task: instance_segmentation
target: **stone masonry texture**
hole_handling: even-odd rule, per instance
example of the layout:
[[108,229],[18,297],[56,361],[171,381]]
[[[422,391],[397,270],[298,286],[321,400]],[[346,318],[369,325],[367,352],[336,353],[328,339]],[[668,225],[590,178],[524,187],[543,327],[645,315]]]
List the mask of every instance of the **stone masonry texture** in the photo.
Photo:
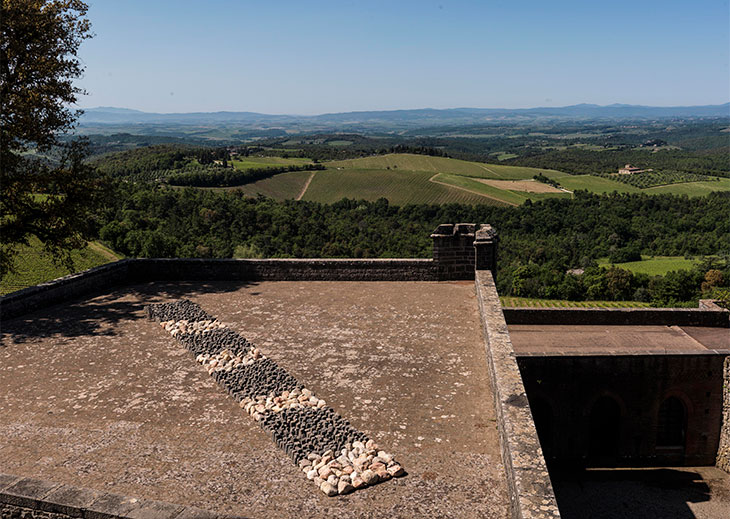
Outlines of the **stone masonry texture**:
[[723,374],[723,393],[722,416],[722,425],[716,463],[719,468],[730,473],[730,356],[725,359]]

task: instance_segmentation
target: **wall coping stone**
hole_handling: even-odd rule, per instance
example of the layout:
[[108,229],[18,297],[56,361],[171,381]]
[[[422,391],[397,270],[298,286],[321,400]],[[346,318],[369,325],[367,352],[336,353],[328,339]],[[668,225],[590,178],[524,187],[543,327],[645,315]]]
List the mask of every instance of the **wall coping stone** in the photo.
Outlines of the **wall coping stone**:
[[718,356],[725,357],[730,355],[730,349],[709,349],[705,350],[695,350],[664,352],[653,350],[637,350],[630,352],[608,352],[599,350],[591,351],[576,351],[562,352],[558,351],[544,352],[518,352],[515,354],[517,358],[530,357],[562,357],[566,358],[573,357],[615,358],[622,357],[632,358],[637,357],[685,357],[696,356],[700,357],[709,356]]
[[37,479],[0,473],[0,507],[8,506],[84,519],[233,519],[233,516],[216,514],[199,508],[146,499],[142,499]]
[[491,272],[487,270],[477,270],[475,282],[488,364],[493,389],[502,454],[510,497],[513,519],[559,518],[560,514],[542,450],[540,445],[523,382],[502,310],[499,297]]
[[730,311],[720,308],[719,310],[699,308],[615,308],[605,309],[583,308],[504,308],[503,311],[507,324],[581,325],[664,325],[687,326],[730,327]]

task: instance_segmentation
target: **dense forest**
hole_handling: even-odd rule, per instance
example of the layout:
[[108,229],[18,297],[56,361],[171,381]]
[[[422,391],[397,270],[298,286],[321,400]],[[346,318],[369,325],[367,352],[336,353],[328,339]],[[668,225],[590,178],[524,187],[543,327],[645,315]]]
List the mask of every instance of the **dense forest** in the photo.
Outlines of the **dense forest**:
[[[499,286],[500,294],[571,299],[641,299],[665,305],[698,298],[707,270],[721,271],[719,287],[730,278],[726,262],[707,266],[704,272],[667,276],[658,280],[617,269],[598,269],[594,261],[599,257],[630,258],[639,253],[659,255],[715,255],[730,252],[730,195],[717,192],[706,197],[653,196],[612,194],[598,196],[579,191],[574,199],[551,199],[515,207],[448,205],[426,205],[390,206],[385,198],[374,202],[346,200],[330,205],[297,201],[278,202],[263,198],[251,199],[238,192],[214,192],[191,189],[174,190],[142,184],[121,183],[116,205],[108,208],[99,223],[101,239],[120,252],[131,256],[160,257],[430,257],[431,251],[430,232],[441,222],[490,222],[501,236]],[[579,277],[566,271],[579,267],[587,270]]]
[[242,170],[231,168],[206,168],[202,167],[192,170],[186,170],[182,173],[170,174],[166,179],[170,185],[179,186],[208,187],[224,187],[239,186],[286,172],[325,170],[324,166],[320,164],[308,164],[299,166],[294,165],[277,167],[253,168]]

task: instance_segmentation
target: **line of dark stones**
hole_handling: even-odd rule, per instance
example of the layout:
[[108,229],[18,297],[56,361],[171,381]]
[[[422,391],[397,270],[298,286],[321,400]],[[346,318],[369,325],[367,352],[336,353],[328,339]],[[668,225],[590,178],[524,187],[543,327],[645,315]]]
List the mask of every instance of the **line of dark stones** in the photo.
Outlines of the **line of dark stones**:
[[[326,406],[320,409],[310,408],[287,409],[277,412],[265,410],[259,424],[270,434],[275,444],[280,448],[297,464],[312,453],[321,455],[330,450],[337,452],[356,441],[368,442],[368,436],[359,431],[330,407]],[[305,388],[294,377],[269,358],[263,358],[249,365],[241,365],[229,371],[214,371],[211,376],[237,401],[277,395]],[[174,337],[196,356],[206,354],[214,355],[226,350],[235,355],[244,355],[253,350],[254,346],[239,334],[227,328],[197,333],[179,333]],[[215,319],[188,299],[175,302],[147,306],[147,312],[150,317],[161,322],[174,321],[211,321]]]

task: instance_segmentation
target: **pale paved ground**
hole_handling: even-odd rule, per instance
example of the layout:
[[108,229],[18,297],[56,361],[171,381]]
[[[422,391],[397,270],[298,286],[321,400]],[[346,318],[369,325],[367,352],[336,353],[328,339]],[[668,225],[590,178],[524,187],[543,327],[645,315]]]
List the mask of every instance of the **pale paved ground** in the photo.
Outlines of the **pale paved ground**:
[[593,469],[583,472],[550,472],[563,519],[727,519],[730,515],[730,475],[714,467],[666,467],[661,468],[627,469]]
[[672,353],[705,351],[711,349],[730,350],[730,328],[662,326],[552,325],[520,325],[508,325],[511,339],[516,353],[546,353],[584,354],[607,353]]
[[[201,284],[147,284],[49,309],[4,324],[0,359],[0,472],[36,477],[140,497],[157,499],[252,517],[508,517],[508,498],[500,456],[492,396],[472,283],[400,283],[270,282],[244,286],[227,283]],[[170,300],[185,295],[251,340],[401,461],[410,475],[346,496],[326,499],[289,460],[168,334],[143,316],[144,303]]]

